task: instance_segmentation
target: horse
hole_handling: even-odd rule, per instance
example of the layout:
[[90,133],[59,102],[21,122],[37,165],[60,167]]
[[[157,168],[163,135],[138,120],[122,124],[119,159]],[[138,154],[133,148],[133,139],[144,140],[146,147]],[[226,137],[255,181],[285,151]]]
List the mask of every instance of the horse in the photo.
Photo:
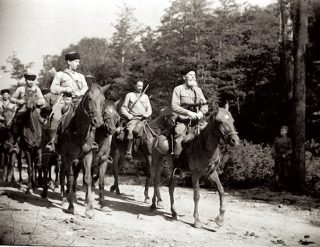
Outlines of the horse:
[[[143,129],[141,134],[140,132],[140,139],[138,147],[139,152],[134,154],[134,158],[141,158],[140,156],[144,157],[147,162],[147,178],[146,178],[144,194],[146,204],[150,199],[149,194],[149,190],[150,182],[154,180],[154,173],[152,168],[152,148],[155,138],[163,132],[166,126],[165,117],[161,114],[149,123],[145,120],[143,120]],[[125,158],[126,148],[126,140],[122,140],[125,138],[119,138],[119,133],[116,133],[112,139],[111,150],[111,155],[113,162],[114,184],[110,188],[111,193],[115,191],[119,196],[121,193],[119,187],[118,179],[119,175],[119,165],[124,163]],[[159,207],[162,202],[161,198],[158,198]]]
[[[10,127],[11,127],[12,120],[15,114],[15,109],[9,109],[3,112],[4,116],[3,120],[1,120],[0,125],[0,146],[1,162],[1,166],[3,166],[4,170],[3,177],[3,181],[8,182],[12,184],[14,184],[15,180],[13,171],[16,159],[14,155],[12,155],[13,149],[12,150],[13,145],[13,141],[12,132]],[[22,181],[21,172],[20,173],[20,182]]]
[[[20,149],[24,152],[26,160],[28,167],[28,178],[26,194],[32,194],[34,189],[36,185],[36,180],[40,181],[42,175],[40,170],[42,163],[41,143],[42,137],[42,125],[45,119],[40,116],[40,108],[36,107],[26,109],[28,110],[25,113],[25,120],[22,127],[22,132],[19,143]],[[39,178],[36,177],[38,170]]]
[[[224,202],[224,189],[220,182],[217,171],[221,156],[219,149],[219,143],[221,138],[227,141],[232,145],[239,145],[239,138],[233,123],[234,121],[227,104],[226,107],[216,109],[217,114],[212,113],[209,115],[207,125],[189,141],[185,144],[182,152],[178,160],[171,173],[169,185],[169,193],[170,197],[172,218],[177,221],[177,214],[174,197],[175,180],[176,178],[175,173],[179,166],[189,168],[191,172],[194,195],[194,227],[198,228],[202,227],[198,211],[198,205],[200,197],[199,186],[199,179],[204,176],[208,176],[210,180],[216,183],[218,190],[220,202],[220,213],[216,218],[216,224],[223,225],[225,209]],[[156,210],[156,198],[160,196],[159,186],[162,167],[161,165],[161,161],[167,154],[158,148],[156,143],[153,148],[153,168],[155,170],[154,193],[150,209],[151,211]]]
[[[47,193],[49,186],[54,191],[57,187],[58,189],[59,179],[59,172],[61,164],[59,156],[56,152],[52,152],[47,149],[46,146],[49,141],[50,137],[49,134],[49,130],[51,122],[49,118],[51,113],[52,113],[52,108],[51,106],[47,106],[41,109],[41,114],[46,120],[44,124],[43,123],[42,134],[42,139],[41,143],[42,149],[42,163],[41,170],[43,173],[43,188],[42,195],[41,193],[42,198],[47,198]],[[55,166],[54,173],[55,171],[55,180],[53,183],[52,176],[52,166]]]
[[117,130],[117,126],[120,121],[120,117],[116,110],[118,105],[119,101],[115,102],[107,100],[104,105],[103,116],[104,124],[96,129],[95,138],[95,142],[98,144],[99,148],[97,152],[93,152],[93,161],[92,166],[93,170],[92,175],[93,173],[93,185],[99,178],[99,201],[100,209],[103,210],[104,206],[104,178],[107,168],[108,163],[113,163],[109,156],[110,154],[112,138]]
[[[92,181],[91,170],[93,154],[92,153],[92,148],[94,141],[96,129],[103,124],[103,114],[102,112],[105,99],[104,94],[111,85],[107,85],[101,88],[98,84],[94,83],[87,91],[82,98],[79,104],[69,119],[69,121],[62,122],[59,127],[56,149],[57,153],[61,156],[61,163],[60,180],[63,199],[63,205],[66,197],[69,204],[68,211],[73,214],[75,213],[73,204],[74,202],[76,183],[76,178],[80,169],[79,164],[74,162],[77,159],[81,160],[80,164],[83,163],[85,178],[84,180],[86,185],[86,210],[85,215],[90,218],[94,216],[92,192]],[[67,192],[64,191],[64,182],[65,174],[67,177]]]

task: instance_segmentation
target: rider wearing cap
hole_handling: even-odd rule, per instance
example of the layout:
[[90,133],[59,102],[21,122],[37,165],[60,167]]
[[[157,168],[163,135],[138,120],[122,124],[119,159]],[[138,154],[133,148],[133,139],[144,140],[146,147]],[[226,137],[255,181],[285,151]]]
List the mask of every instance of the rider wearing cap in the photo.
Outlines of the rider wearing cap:
[[139,81],[134,84],[134,91],[127,94],[121,107],[120,112],[121,116],[128,120],[126,125],[127,135],[127,142],[128,142],[126,155],[126,159],[131,160],[132,158],[133,131],[139,122],[143,119],[149,118],[152,114],[152,110],[149,98],[143,91],[143,87],[144,83],[141,81]]
[[24,76],[26,84],[17,88],[10,99],[11,102],[16,104],[17,106],[16,114],[14,120],[13,129],[13,133],[15,144],[15,148],[19,137],[22,133],[23,125],[28,112],[28,110],[35,108],[40,108],[45,104],[45,100],[40,88],[35,84],[36,75],[27,72]]
[[54,78],[50,88],[51,93],[59,96],[57,101],[53,107],[53,114],[49,133],[50,137],[50,140],[46,147],[50,151],[54,151],[55,145],[56,134],[62,115],[61,111],[65,104],[64,100],[62,100],[62,94],[67,93],[71,94],[75,97],[81,97],[85,94],[88,89],[87,83],[85,78],[83,74],[76,72],[77,68],[79,67],[80,61],[80,57],[79,53],[75,52],[70,52],[65,55],[65,59],[69,67],[63,71],[57,72]]
[[[2,99],[0,102],[0,121],[7,125],[11,122],[11,119],[8,119],[9,115],[5,113],[10,112],[14,113],[16,108],[16,105],[10,102],[10,90],[8,89],[4,89],[2,90],[1,91]],[[10,116],[12,115],[11,113]]]
[[195,104],[202,103],[206,103],[206,100],[200,88],[197,84],[196,77],[196,70],[191,67],[187,67],[180,72],[185,83],[176,87],[175,87],[173,91],[171,103],[171,107],[173,111],[177,116],[175,128],[174,145],[174,154],[175,158],[178,158],[182,151],[181,143],[185,136],[187,129],[187,125],[192,121],[198,121],[204,118],[204,116],[208,111],[208,105],[204,104],[199,104],[199,106],[195,106]]

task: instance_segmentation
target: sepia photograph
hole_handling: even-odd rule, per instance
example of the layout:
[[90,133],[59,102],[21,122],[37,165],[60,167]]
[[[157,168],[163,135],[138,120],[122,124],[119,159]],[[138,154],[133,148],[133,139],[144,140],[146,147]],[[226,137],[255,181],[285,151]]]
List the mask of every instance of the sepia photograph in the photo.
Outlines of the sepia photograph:
[[56,246],[205,247],[320,246],[320,0],[0,0],[0,246]]

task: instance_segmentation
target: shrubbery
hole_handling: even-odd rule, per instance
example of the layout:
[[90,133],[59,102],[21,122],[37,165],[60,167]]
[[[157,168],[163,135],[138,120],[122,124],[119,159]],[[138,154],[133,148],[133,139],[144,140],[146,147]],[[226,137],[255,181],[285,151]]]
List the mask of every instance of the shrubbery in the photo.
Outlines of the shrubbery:
[[221,180],[222,180],[224,185],[235,187],[252,187],[256,186],[269,184],[272,180],[274,167],[274,161],[272,157],[272,147],[268,146],[269,145],[264,146],[260,144],[254,144],[244,141],[242,144],[234,148],[224,147],[224,155],[220,165]]

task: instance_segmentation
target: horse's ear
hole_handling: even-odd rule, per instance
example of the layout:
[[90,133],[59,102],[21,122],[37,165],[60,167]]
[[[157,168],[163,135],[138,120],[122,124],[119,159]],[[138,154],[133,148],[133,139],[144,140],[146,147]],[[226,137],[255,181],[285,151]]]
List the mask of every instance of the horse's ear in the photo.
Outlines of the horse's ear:
[[228,101],[225,105],[225,110],[228,111],[229,111],[229,105]]
[[118,100],[114,103],[116,109],[118,109],[118,106],[121,100],[120,99]]
[[104,93],[110,88],[111,84],[110,83],[106,85],[102,87],[101,86],[101,91]]
[[212,110],[214,114],[217,114],[219,110],[219,107],[217,103],[215,102],[213,102],[212,105]]

